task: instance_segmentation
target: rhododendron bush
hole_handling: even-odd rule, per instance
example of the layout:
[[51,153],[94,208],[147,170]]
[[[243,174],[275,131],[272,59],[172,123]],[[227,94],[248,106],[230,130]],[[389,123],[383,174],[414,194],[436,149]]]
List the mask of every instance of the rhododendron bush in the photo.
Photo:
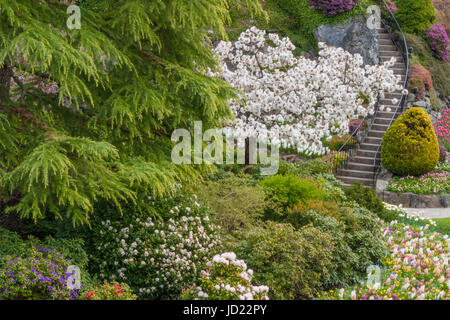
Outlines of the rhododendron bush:
[[214,256],[212,260],[207,264],[208,270],[202,270],[202,275],[198,282],[187,289],[183,290],[182,299],[197,300],[269,300],[267,294],[270,288],[264,285],[260,286],[252,286],[252,280],[253,270],[247,269],[247,265],[243,260],[239,260],[234,252],[228,252]]
[[427,42],[432,50],[434,54],[437,58],[446,62],[450,62],[450,58],[448,50],[449,41],[447,33],[444,27],[438,24],[435,24],[429,28],[424,31],[424,38]]
[[322,43],[319,44],[320,50],[318,60],[312,60],[293,56],[294,46],[288,38],[281,39],[275,34],[267,34],[263,31],[253,27],[241,34],[237,42],[220,42],[214,50],[220,58],[222,72],[218,75],[240,90],[245,102],[235,100],[231,102],[231,108],[236,117],[234,123],[226,123],[225,136],[236,138],[258,137],[263,140],[267,139],[283,148],[292,148],[301,153],[322,155],[329,151],[322,144],[321,139],[337,134],[341,136],[347,133],[349,120],[367,116],[373,113],[379,93],[382,99],[385,93],[401,89],[398,83],[401,78],[388,69],[396,62],[394,58],[380,66],[363,65],[363,59],[359,54],[353,55],[340,48],[329,47]]
[[358,4],[359,0],[309,0],[310,5],[311,3],[311,8],[316,9],[321,11],[328,16],[333,16],[340,13],[346,12],[351,10]]

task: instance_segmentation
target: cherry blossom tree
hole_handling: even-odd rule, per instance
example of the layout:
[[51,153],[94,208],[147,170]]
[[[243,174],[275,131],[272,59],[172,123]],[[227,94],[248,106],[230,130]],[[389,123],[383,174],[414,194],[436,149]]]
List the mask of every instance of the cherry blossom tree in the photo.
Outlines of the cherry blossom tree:
[[261,140],[272,143],[287,149],[295,148],[299,153],[321,155],[330,151],[322,145],[321,139],[337,134],[341,136],[347,133],[349,120],[364,117],[374,112],[378,96],[384,99],[384,93],[401,90],[400,77],[388,69],[395,64],[395,57],[381,65],[363,65],[363,58],[358,54],[353,55],[340,48],[329,47],[323,43],[319,43],[319,57],[314,61],[301,56],[297,58],[293,53],[295,47],[288,38],[280,39],[278,34],[268,33],[253,27],[241,34],[236,42],[220,42],[214,49],[220,59],[221,72],[216,74],[241,91],[240,100],[232,100],[230,104],[236,119],[232,122],[225,122],[224,132],[227,137],[240,140],[257,137]]

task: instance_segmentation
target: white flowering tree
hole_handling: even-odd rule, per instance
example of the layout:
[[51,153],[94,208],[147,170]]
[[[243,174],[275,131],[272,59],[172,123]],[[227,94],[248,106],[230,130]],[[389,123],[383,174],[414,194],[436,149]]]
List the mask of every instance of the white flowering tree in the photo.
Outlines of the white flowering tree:
[[318,59],[312,60],[302,57],[295,57],[293,53],[295,47],[288,38],[280,39],[277,34],[270,34],[253,27],[241,34],[236,42],[220,42],[214,49],[219,57],[221,65],[221,73],[215,73],[241,91],[241,101],[231,101],[231,108],[236,117],[233,123],[227,123],[224,132],[227,137],[241,140],[246,138],[255,137],[264,140],[268,139],[279,146],[288,149],[294,148],[300,153],[321,155],[328,151],[322,144],[321,139],[330,137],[335,134],[342,135],[348,133],[348,121],[373,114],[379,93],[382,99],[385,92],[392,92],[401,88],[398,84],[401,78],[388,69],[396,62],[394,58],[380,66],[363,65],[363,58],[358,54],[353,55],[340,48],[329,47],[322,43],[319,44],[320,51]]

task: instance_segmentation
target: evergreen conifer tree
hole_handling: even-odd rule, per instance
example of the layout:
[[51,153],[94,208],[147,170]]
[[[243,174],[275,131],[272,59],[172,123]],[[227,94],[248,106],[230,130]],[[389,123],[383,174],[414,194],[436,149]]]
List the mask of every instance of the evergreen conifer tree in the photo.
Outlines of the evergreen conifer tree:
[[143,194],[163,195],[173,191],[175,183],[198,178],[202,168],[190,166],[176,166],[169,160],[172,144],[170,137],[174,128],[191,128],[193,120],[202,120],[204,129],[218,125],[220,119],[230,117],[228,99],[235,96],[235,91],[223,81],[205,75],[205,70],[217,66],[209,46],[209,32],[225,38],[225,26],[229,21],[229,5],[242,5],[255,14],[260,14],[262,10],[257,0],[84,0],[81,9],[81,28],[70,30],[66,23],[70,15],[66,12],[68,5],[57,0],[0,0],[0,202],[6,203],[6,212],[16,211],[22,216],[37,220],[51,214],[61,217],[63,211],[76,225],[88,223],[96,201],[106,199],[119,205],[121,201],[130,201],[139,206]]

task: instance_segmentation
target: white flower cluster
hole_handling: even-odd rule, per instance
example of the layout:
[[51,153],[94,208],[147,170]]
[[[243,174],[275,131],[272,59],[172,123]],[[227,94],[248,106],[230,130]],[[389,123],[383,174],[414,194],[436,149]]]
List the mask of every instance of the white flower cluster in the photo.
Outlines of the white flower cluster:
[[[110,278],[126,282],[131,278],[135,278],[138,273],[140,284],[137,290],[140,296],[159,297],[162,292],[171,292],[180,290],[199,276],[199,266],[204,265],[211,259],[211,252],[221,247],[219,240],[215,231],[216,227],[210,223],[210,219],[204,215],[198,216],[198,211],[191,209],[190,205],[180,204],[173,207],[170,211],[180,213],[179,218],[172,218],[165,222],[153,218],[142,219],[136,218],[135,222],[125,227],[119,223],[112,223],[108,221],[102,221],[104,243],[99,244],[98,250],[103,251],[107,248],[113,248],[116,259],[111,263],[104,263],[100,265],[100,272]],[[134,280],[130,281],[132,286]]]
[[[253,300],[257,298],[265,300],[269,299],[267,295],[269,287],[264,285],[260,286],[255,286],[251,284],[253,274],[253,270],[247,268],[246,263],[242,260],[237,260],[235,252],[227,252],[219,255],[215,255],[211,261],[206,265],[211,269],[202,272],[202,277],[206,279],[210,279],[215,266],[220,265],[237,267],[240,271],[236,276],[240,279],[240,283],[233,285],[222,282],[216,284],[214,287],[217,292],[215,292],[216,295],[220,295],[220,291],[236,294],[239,300]],[[204,292],[201,287],[197,287],[197,296],[200,298],[207,298],[208,294]]]
[[399,213],[399,217],[402,217],[414,220],[414,221],[418,221],[420,220],[425,222],[431,225],[431,226],[435,226],[437,225],[435,221],[431,219],[423,217],[424,211],[410,212],[403,208],[401,204],[397,206],[383,202],[384,205],[386,209],[391,210],[397,211]]
[[[253,27],[241,34],[236,42],[220,42],[214,50],[220,59],[221,73],[210,73],[222,78],[241,91],[245,104],[238,101],[230,101],[231,108],[236,117],[234,124],[228,123],[224,131],[226,137],[242,140],[248,137],[257,137],[265,142],[269,141],[285,148],[294,148],[307,154],[323,154],[329,151],[322,144],[321,139],[336,134],[343,135],[347,133],[349,120],[373,114],[378,95],[384,99],[384,93],[403,89],[399,84],[400,77],[388,69],[395,64],[395,57],[380,66],[363,66],[363,59],[359,54],[353,55],[340,48],[329,47],[320,42],[319,59],[313,60],[294,56],[293,52],[295,47],[288,38],[281,39],[275,34],[266,35],[265,31]],[[363,98],[367,99],[369,105],[364,105]]]

